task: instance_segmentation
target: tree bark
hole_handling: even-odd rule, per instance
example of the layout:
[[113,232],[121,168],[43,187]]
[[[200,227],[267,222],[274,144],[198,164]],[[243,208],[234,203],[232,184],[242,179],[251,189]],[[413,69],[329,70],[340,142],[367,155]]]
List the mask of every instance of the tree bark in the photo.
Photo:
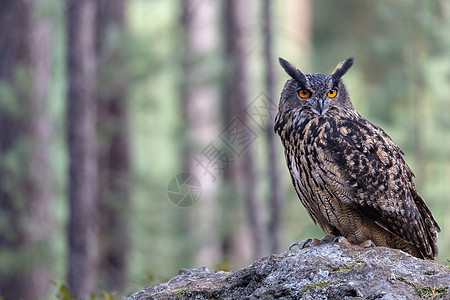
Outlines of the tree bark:
[[[232,0],[228,1],[224,1],[225,57],[227,72],[222,98],[224,109],[224,114],[225,126],[229,126],[239,118],[239,122],[245,125],[239,130],[247,130],[250,125],[248,116],[245,112],[246,107],[249,103],[248,90],[249,79],[248,76],[248,62],[250,54],[248,51],[249,26],[248,19],[251,9],[249,2],[243,1]],[[260,209],[257,197],[256,188],[256,167],[254,161],[253,145],[249,143],[245,150],[238,154],[239,158],[236,158],[236,164],[231,172],[225,178],[226,184],[231,191],[236,191],[241,195],[245,201],[245,207],[248,230],[251,238],[251,255],[253,259],[260,257],[262,252],[262,231],[260,219]],[[248,244],[246,233],[247,230],[238,228],[236,232],[236,236],[233,241],[224,241],[225,248],[231,247],[232,251],[237,251],[232,257],[245,257],[241,251],[245,251],[243,245]],[[247,131],[250,137],[253,134],[249,131]],[[236,194],[230,196],[236,198]]]
[[[412,68],[411,76],[412,82],[411,87],[412,91],[411,95],[414,118],[413,127],[413,133],[414,155],[416,165],[415,172],[415,184],[420,191],[423,187],[424,181],[426,177],[426,164],[427,166],[426,151],[424,145],[426,131],[427,118],[425,111],[425,103],[427,86],[424,76],[425,72],[423,66],[426,54],[423,47],[425,34],[421,25],[416,17],[412,16],[413,35],[411,44],[412,58],[411,64]],[[421,1],[416,0],[414,3],[414,8],[417,9],[424,10]]]
[[96,282],[97,256],[97,248],[96,223],[97,217],[96,204],[98,175],[96,154],[96,104],[94,94],[96,74],[95,59],[95,18],[96,4],[94,0],[66,0],[67,24],[67,75],[68,79],[67,108],[67,137],[69,156],[69,206],[70,210],[68,232],[68,281],[70,292],[79,298],[87,297],[94,289]]
[[[37,12],[43,1],[19,1],[11,0],[0,3],[0,79],[3,88],[10,89],[10,98],[0,98],[0,176],[2,180],[0,184],[0,218],[12,227],[0,229],[0,246],[5,260],[5,254],[12,265],[3,265],[0,277],[0,294],[7,299],[45,299],[49,290],[49,259],[52,249],[48,246],[52,232],[52,219],[50,214],[51,202],[51,179],[49,163],[50,139],[51,132],[48,112],[47,94],[50,86],[51,60],[50,42],[51,26],[50,21],[40,18]],[[17,268],[17,262],[24,262],[23,268]],[[11,169],[11,162],[15,165]]]
[[[216,139],[219,131],[218,92],[217,84],[212,78],[205,75],[214,73],[208,60],[218,44],[218,29],[215,23],[217,19],[218,5],[217,1],[201,0],[184,0],[182,10],[181,23],[183,31],[183,53],[182,57],[183,73],[183,79],[180,93],[186,131],[187,140],[184,144],[184,170],[198,178],[201,182],[202,194],[194,209],[189,211],[188,227],[190,231],[190,240],[196,249],[194,258],[197,265],[203,265],[213,268],[219,263],[220,259],[219,227],[218,223],[219,213],[218,187],[220,174],[209,167],[201,153]],[[198,160],[203,161],[204,169],[199,165]]]
[[130,202],[130,155],[128,109],[126,102],[126,86],[128,81],[126,73],[123,49],[121,45],[124,35],[124,26],[125,0],[97,0],[97,31],[98,89],[98,112],[97,112],[99,135],[101,142],[99,146],[99,189],[98,194],[100,229],[100,245],[99,276],[108,291],[122,291],[126,288],[128,269],[128,257],[130,246],[128,219],[128,214]]
[[[284,15],[286,16],[287,32],[287,41],[290,42],[284,46],[287,48],[293,48],[288,53],[296,53],[298,56],[297,60],[302,67],[306,69],[311,60],[310,57],[310,53],[312,46],[313,6],[311,0],[289,0],[284,2]],[[301,15],[301,17],[297,16]]]
[[[269,187],[270,192],[269,197],[270,213],[269,228],[270,248],[272,253],[278,253],[280,250],[280,218],[282,210],[282,203],[280,183],[280,176],[278,160],[279,156],[276,150],[276,145],[275,134],[273,129],[275,116],[272,109],[269,108],[267,112],[268,114],[268,119],[266,131],[268,169]],[[263,9],[264,31],[263,29],[264,43],[264,54],[266,70],[265,79],[266,92],[269,102],[276,103],[274,69],[273,62],[274,62],[272,38],[273,34],[272,16],[271,12],[272,8],[270,0],[265,0]]]

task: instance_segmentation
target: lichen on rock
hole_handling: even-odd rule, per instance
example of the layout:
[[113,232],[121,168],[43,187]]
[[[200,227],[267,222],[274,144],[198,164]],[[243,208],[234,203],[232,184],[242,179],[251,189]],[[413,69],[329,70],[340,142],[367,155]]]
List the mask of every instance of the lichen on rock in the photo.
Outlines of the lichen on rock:
[[370,249],[338,244],[328,244],[304,249],[288,251],[262,258],[245,268],[232,272],[212,272],[206,268],[180,270],[179,275],[165,283],[149,287],[129,297],[128,300],[171,299],[450,299],[450,269],[445,266],[429,261],[418,259],[399,250],[381,247],[370,248]]

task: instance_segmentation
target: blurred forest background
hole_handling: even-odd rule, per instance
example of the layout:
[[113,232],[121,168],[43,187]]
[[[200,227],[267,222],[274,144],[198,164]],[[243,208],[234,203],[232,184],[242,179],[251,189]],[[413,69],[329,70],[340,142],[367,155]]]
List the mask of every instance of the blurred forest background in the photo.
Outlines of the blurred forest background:
[[277,58],[282,57],[296,64],[302,71],[330,73],[339,61],[353,55],[357,63],[344,78],[356,109],[369,120],[385,129],[406,153],[405,158],[416,174],[416,184],[441,227],[438,262],[447,262],[450,257],[450,194],[450,2],[445,0],[359,1],[292,0],[280,1],[195,0],[173,1],[151,0],[1,0],[0,5],[0,295],[5,299],[62,299],[68,290],[76,296],[83,297],[94,292],[100,297],[119,297],[175,276],[180,268],[208,266],[212,270],[240,268],[263,256],[286,250],[291,242],[311,237],[323,237],[322,231],[313,224],[292,189],[279,138],[273,135],[272,124],[281,89],[288,77],[278,65]]

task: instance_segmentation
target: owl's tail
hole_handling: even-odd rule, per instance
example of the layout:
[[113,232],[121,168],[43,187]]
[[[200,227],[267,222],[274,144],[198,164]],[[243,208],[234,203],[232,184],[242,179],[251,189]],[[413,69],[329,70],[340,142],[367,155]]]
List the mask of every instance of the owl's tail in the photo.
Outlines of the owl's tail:
[[428,207],[426,205],[423,198],[414,189],[413,194],[414,200],[423,220],[423,224],[427,235],[425,241],[423,241],[425,247],[422,247],[428,250],[424,253],[423,253],[426,258],[434,259],[434,257],[438,256],[438,250],[437,246],[438,234],[441,230]]

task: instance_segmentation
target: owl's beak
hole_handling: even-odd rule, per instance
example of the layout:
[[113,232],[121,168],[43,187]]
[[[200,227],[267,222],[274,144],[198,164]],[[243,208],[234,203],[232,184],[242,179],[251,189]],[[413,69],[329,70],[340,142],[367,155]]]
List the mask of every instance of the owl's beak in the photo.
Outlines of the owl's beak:
[[322,114],[323,109],[324,105],[324,99],[319,98],[317,102],[318,106],[317,104],[317,109],[320,115],[321,114]]

